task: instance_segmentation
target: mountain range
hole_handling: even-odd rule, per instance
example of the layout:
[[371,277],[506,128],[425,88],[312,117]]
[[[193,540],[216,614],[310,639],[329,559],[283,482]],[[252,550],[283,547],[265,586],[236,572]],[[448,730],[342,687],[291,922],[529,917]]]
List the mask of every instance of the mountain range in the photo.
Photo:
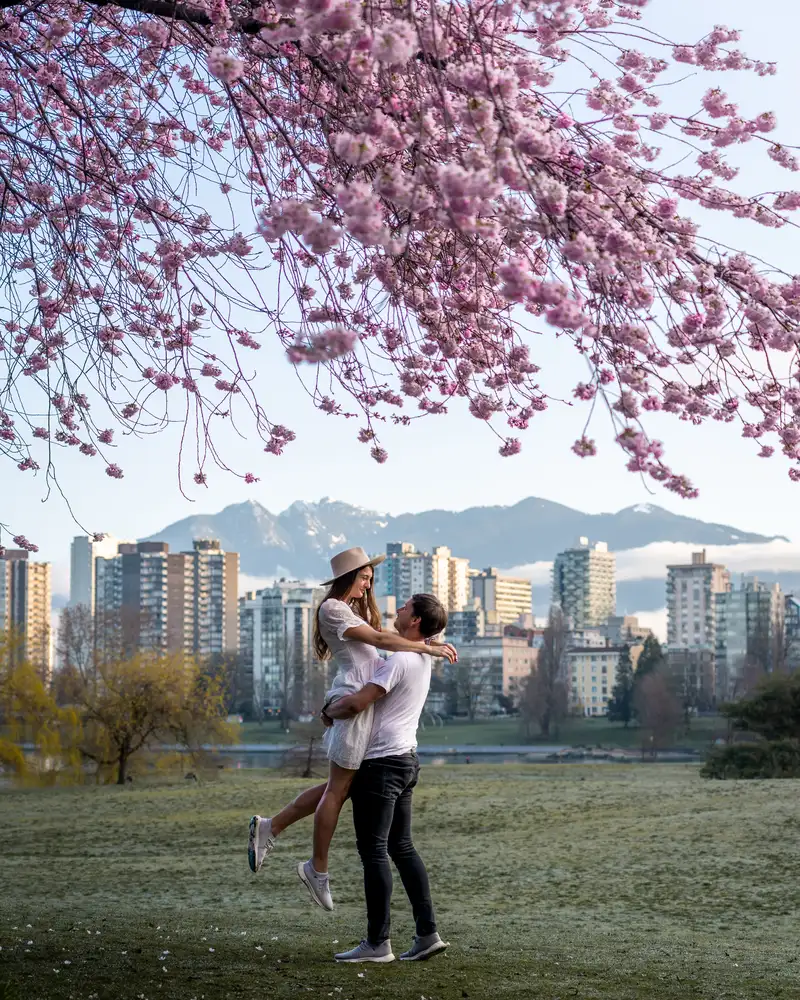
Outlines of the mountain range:
[[393,516],[325,498],[316,503],[297,502],[276,515],[254,500],[228,506],[216,514],[193,515],[168,526],[146,539],[166,541],[174,551],[190,549],[194,538],[211,537],[219,539],[225,550],[239,552],[241,573],[258,577],[284,576],[324,580],[332,553],[359,544],[372,553],[383,552],[388,541],[408,541],[424,552],[437,545],[448,545],[455,555],[468,557],[473,566],[507,568],[552,559],[556,553],[576,543],[580,536],[607,542],[612,551],[640,548],[654,542],[676,542],[698,545],[732,545],[787,540],[781,536],[766,536],[675,514],[651,504],[639,504],[613,513],[589,514],[543,499],[531,497],[511,506],[474,507],[459,511],[434,510]]

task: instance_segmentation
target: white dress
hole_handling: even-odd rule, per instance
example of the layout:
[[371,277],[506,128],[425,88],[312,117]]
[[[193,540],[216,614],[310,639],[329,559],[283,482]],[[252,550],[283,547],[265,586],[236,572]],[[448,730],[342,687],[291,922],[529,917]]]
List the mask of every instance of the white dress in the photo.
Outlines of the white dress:
[[[329,598],[319,608],[319,630],[330,650],[338,671],[325,698],[327,702],[355,693],[371,680],[375,668],[381,661],[375,647],[359,641],[345,638],[344,633],[347,629],[367,624],[347,603]],[[328,758],[341,767],[355,770],[359,768],[366,752],[371,736],[374,712],[374,705],[369,705],[365,710],[351,719],[335,720],[333,726],[327,729],[325,740]]]

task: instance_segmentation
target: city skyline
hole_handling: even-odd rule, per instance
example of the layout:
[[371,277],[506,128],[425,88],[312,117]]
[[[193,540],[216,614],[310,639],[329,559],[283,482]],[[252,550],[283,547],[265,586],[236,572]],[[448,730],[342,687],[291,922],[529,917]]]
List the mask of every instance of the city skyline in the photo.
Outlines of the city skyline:
[[[135,542],[75,536],[71,546],[70,606],[77,611],[87,604],[92,618],[91,644],[101,656],[153,651],[199,656],[203,661],[226,655],[236,657],[240,704],[258,714],[292,711],[307,715],[326,687],[326,667],[313,654],[314,612],[327,591],[309,579],[281,579],[252,592],[239,572],[239,555],[211,537],[193,539],[191,549],[173,553],[165,540]],[[653,629],[651,621],[618,608],[616,598],[616,555],[604,541],[583,537],[556,554],[552,564],[550,608],[561,608],[573,681],[572,704],[588,715],[605,714],[617,669],[607,665],[628,646],[634,662],[647,635],[667,640],[665,654],[671,675],[681,681],[684,703],[706,709],[735,694],[753,672],[795,667],[800,634],[799,603],[777,583],[766,585],[744,575],[738,588],[729,569],[702,550],[692,552],[690,560],[669,564],[660,582],[665,592],[667,630]],[[478,568],[443,544],[426,551],[406,541],[388,542],[373,585],[386,628],[391,628],[396,608],[420,591],[437,594],[450,615],[445,637],[459,645],[470,680],[468,692],[455,696],[457,705],[486,712],[519,694],[535,662],[541,628],[536,621],[532,582],[490,567]],[[45,609],[50,597],[50,563],[32,561],[24,550],[7,550],[1,561],[0,624],[20,628],[27,650],[48,678],[53,668],[57,622],[48,627]],[[77,629],[81,618],[73,618],[66,627]],[[601,674],[598,649],[605,650]]]
[[[662,639],[666,639],[666,603],[662,584],[668,564],[689,560],[696,543],[653,543],[630,549],[614,548],[617,559],[617,580],[623,589],[619,608],[622,613],[636,615]],[[779,581],[787,593],[800,593],[800,547],[790,542],[777,541],[763,544],[705,545],[714,560],[724,562],[735,576],[757,576],[769,583]],[[532,564],[516,565],[498,565],[502,574],[531,580],[534,592],[534,610],[539,616],[544,613],[545,594],[549,594],[553,560],[543,560]],[[69,591],[68,558],[53,564],[52,589],[55,610],[52,625],[56,627],[58,610],[66,601]],[[282,576],[298,577],[297,573],[288,568],[271,573],[255,576],[243,571],[240,575],[240,592],[262,588]],[[311,584],[322,576],[299,574]],[[40,553],[31,556],[32,561],[45,562]],[[69,546],[65,543],[61,550],[68,557]]]

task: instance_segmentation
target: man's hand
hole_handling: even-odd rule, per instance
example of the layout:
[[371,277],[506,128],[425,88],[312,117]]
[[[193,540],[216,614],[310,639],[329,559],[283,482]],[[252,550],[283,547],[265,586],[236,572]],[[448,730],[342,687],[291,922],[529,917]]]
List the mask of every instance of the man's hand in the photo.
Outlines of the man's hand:
[[326,707],[326,712],[334,719],[349,719],[363,711],[386,694],[386,690],[375,683],[368,682],[365,686],[353,694],[336,699]]
[[458,662],[458,655],[455,647],[448,643],[444,643],[432,641],[429,644],[430,655],[443,658],[447,658],[451,664]]
[[319,716],[322,722],[325,727],[331,727],[333,724],[333,719],[326,713],[326,709],[325,707],[320,711]]

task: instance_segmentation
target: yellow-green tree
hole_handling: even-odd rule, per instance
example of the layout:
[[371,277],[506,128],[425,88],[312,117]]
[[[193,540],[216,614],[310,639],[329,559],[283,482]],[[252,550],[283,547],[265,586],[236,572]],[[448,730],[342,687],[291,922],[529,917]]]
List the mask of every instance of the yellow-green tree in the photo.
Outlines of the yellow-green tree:
[[[0,764],[9,770],[18,780],[66,777],[73,779],[79,774],[81,757],[78,748],[80,721],[74,709],[59,707],[34,667],[18,655],[21,639],[10,632],[0,633],[0,715],[2,722],[0,733]],[[25,744],[31,745],[35,752],[31,758],[26,758],[23,748]]]
[[194,660],[187,660],[180,680],[181,688],[180,695],[168,724],[168,729],[175,741],[191,755],[193,762],[197,764],[207,744],[232,743],[237,740],[236,728],[226,721],[228,697],[227,678],[224,671],[201,668]]
[[113,768],[118,784],[125,784],[132,757],[144,750],[156,750],[172,740],[195,752],[206,742],[234,737],[225,723],[223,690],[215,680],[204,675],[196,662],[183,656],[151,652],[141,652],[126,659],[107,660],[96,655],[89,669],[81,672],[76,694],[76,706],[82,722],[80,752],[102,769]]

